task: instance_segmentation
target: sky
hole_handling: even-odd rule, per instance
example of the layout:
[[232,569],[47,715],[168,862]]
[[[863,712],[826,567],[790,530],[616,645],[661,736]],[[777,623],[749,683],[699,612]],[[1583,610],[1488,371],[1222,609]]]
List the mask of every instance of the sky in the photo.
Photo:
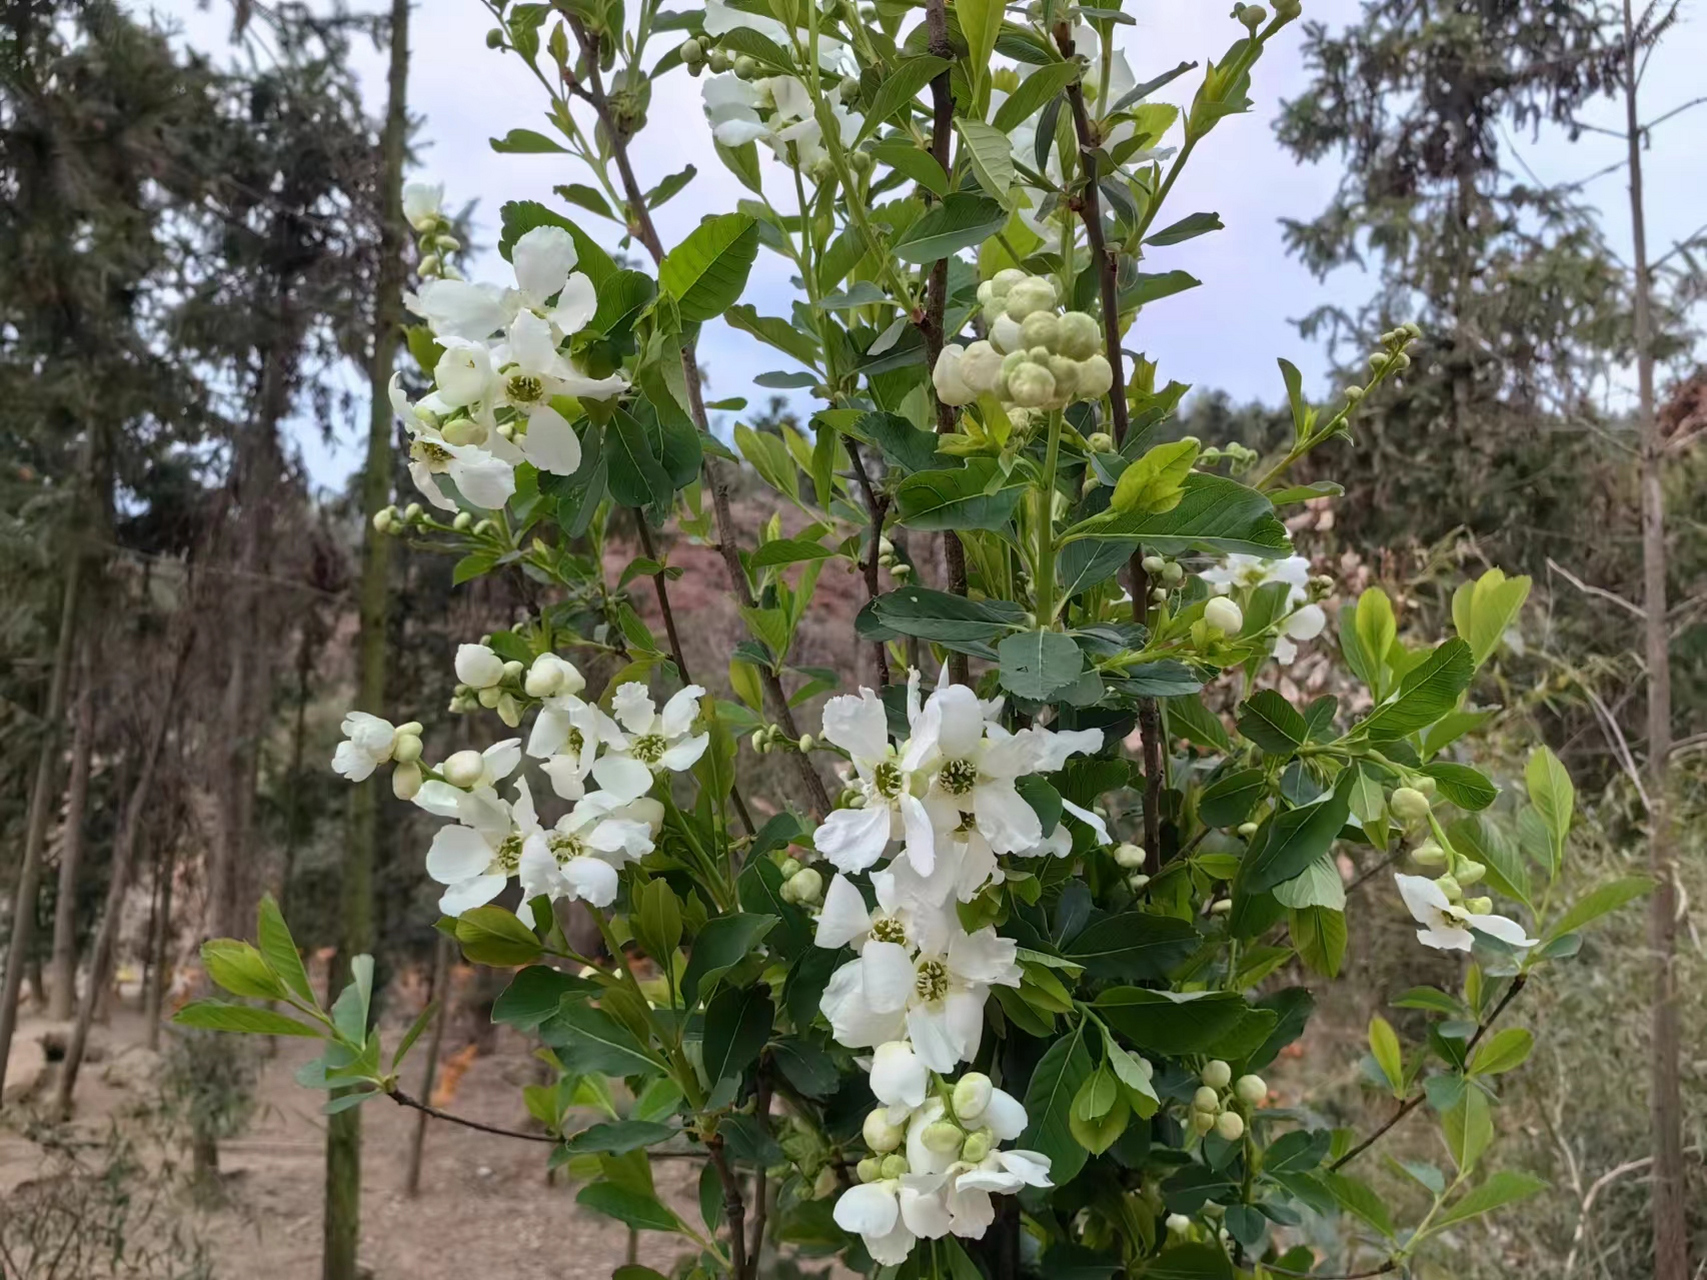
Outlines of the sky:
[[[1338,163],[1298,164],[1273,138],[1277,105],[1308,87],[1301,26],[1295,23],[1273,41],[1253,77],[1253,111],[1224,121],[1191,158],[1171,198],[1166,222],[1199,211],[1219,213],[1226,230],[1153,253],[1150,270],[1187,269],[1203,283],[1142,313],[1126,344],[1160,362],[1162,377],[1226,391],[1237,401],[1281,399],[1276,357],[1287,357],[1305,371],[1308,385],[1322,391],[1327,364],[1321,344],[1300,339],[1292,322],[1324,303],[1356,304],[1371,288],[1356,267],[1319,282],[1285,253],[1280,219],[1312,217],[1327,204],[1340,178]],[[470,278],[505,281],[508,267],[495,254],[499,208],[510,199],[537,199],[556,205],[552,184],[586,179],[568,155],[498,155],[488,141],[518,126],[546,132],[544,91],[517,59],[485,48],[489,16],[479,0],[419,0],[412,17],[409,105],[416,122],[414,178],[445,184],[447,206],[475,202],[475,242],[484,250],[468,264]],[[706,212],[731,210],[745,192],[717,160],[700,106],[700,83],[677,71],[656,83],[649,122],[633,154],[643,188],[691,163],[699,170],[695,180],[657,213],[665,245],[680,241]],[[1707,117],[1707,105],[1659,127],[1646,170],[1650,253],[1656,256],[1707,222],[1707,148],[1698,145]],[[1136,25],[1119,27],[1119,42],[1140,82],[1182,61],[1219,57],[1237,31],[1229,0],[1133,0],[1125,6]],[[1707,51],[1707,0],[1685,0],[1684,20],[1653,56],[1642,84],[1645,120],[1699,97]],[[1507,139],[1514,170],[1520,161],[1548,183],[1582,179],[1623,158],[1623,140],[1590,131],[1575,143],[1551,130]],[[749,385],[753,376],[788,364],[778,352],[717,322],[701,336],[701,363],[711,379],[709,399],[744,395],[759,405],[769,393]],[[222,61],[238,56],[230,41],[230,6],[218,0],[157,0],[137,10],[153,13],[187,43]],[[296,431],[313,480],[338,487],[361,460],[356,436],[326,442],[317,425],[303,423]],[[1630,222],[1624,177],[1616,172],[1590,182],[1582,194],[1603,210],[1605,230],[1615,251],[1627,252]],[[743,297],[764,313],[786,315],[793,291],[780,258],[763,251]],[[385,106],[385,53],[363,42],[352,59],[372,114]],[[1305,19],[1338,28],[1356,16],[1361,0],[1305,0]],[[1582,118],[1607,129],[1622,127],[1622,104],[1604,100],[1589,105]],[[566,208],[594,237],[612,248],[622,232],[612,223]],[[1157,96],[1183,103],[1197,83],[1190,72]]]

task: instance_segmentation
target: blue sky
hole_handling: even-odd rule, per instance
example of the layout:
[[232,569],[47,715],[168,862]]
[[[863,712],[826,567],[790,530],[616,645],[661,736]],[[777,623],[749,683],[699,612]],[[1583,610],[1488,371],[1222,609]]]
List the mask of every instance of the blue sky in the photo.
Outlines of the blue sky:
[[[1300,53],[1303,32],[1295,25],[1271,45],[1253,80],[1254,111],[1222,124],[1188,164],[1169,206],[1178,213],[1217,211],[1228,229],[1157,253],[1157,267],[1188,269],[1204,286],[1159,303],[1140,318],[1127,343],[1161,362],[1163,375],[1246,399],[1278,400],[1277,355],[1294,360],[1317,385],[1326,366],[1320,347],[1300,339],[1290,322],[1326,301],[1357,301],[1369,287],[1352,268],[1321,284],[1284,253],[1279,218],[1311,216],[1325,204],[1338,181],[1338,164],[1298,165],[1274,140],[1271,123],[1279,101],[1301,92],[1309,80]],[[448,204],[476,201],[476,238],[488,247],[496,238],[498,208],[509,199],[552,200],[552,184],[583,179],[565,155],[496,155],[487,141],[517,126],[543,130],[543,92],[516,60],[485,49],[489,17],[478,0],[421,0],[413,17],[410,110],[418,119],[416,176],[446,183]],[[660,233],[668,245],[683,237],[705,212],[733,208],[741,188],[717,161],[699,103],[699,82],[674,72],[655,87],[650,123],[635,157],[644,187],[692,162],[698,178],[659,212]],[[1707,112],[1704,106],[1659,128],[1647,168],[1650,246],[1657,255],[1707,222],[1707,148],[1698,145]],[[1135,0],[1125,7],[1137,24],[1120,28],[1122,45],[1140,81],[1183,60],[1219,56],[1237,30],[1227,0]],[[1654,55],[1643,85],[1646,119],[1697,97],[1707,53],[1707,18],[1700,0],[1686,0],[1683,22]],[[1622,141],[1590,132],[1575,144],[1554,131],[1512,139],[1516,152],[1544,182],[1578,180],[1622,158]],[[748,384],[751,377],[785,362],[770,349],[717,323],[702,337],[702,363],[712,378],[711,398],[745,394],[758,403],[767,393]],[[216,59],[231,55],[228,5],[200,0],[160,0],[147,7]],[[327,444],[305,426],[299,433],[305,458],[317,483],[338,486],[360,459],[353,437]],[[1606,233],[1619,251],[1629,244],[1627,193],[1621,172],[1590,183],[1584,195],[1604,210]],[[791,290],[779,258],[763,254],[744,297],[765,312],[784,315]],[[364,43],[354,60],[374,113],[384,106],[384,53]],[[1356,16],[1359,0],[1305,0],[1305,17],[1336,27]],[[1583,113],[1589,123],[1621,127],[1621,105],[1603,100]],[[505,265],[491,252],[470,266],[473,278],[504,279]],[[575,213],[590,233],[613,245],[620,234],[615,225]],[[1184,101],[1196,82],[1192,72],[1160,95]]]

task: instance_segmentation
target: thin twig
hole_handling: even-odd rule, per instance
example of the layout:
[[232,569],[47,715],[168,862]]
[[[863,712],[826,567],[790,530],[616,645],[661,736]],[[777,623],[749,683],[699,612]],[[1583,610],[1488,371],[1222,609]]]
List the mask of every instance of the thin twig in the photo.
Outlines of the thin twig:
[[[883,526],[888,507],[888,496],[878,492],[871,479],[857,443],[849,438],[846,442],[852,465],[853,473],[863,493],[870,515],[870,544],[866,560],[862,568],[869,599],[874,600],[880,595],[879,575],[879,558]],[[890,682],[886,642],[880,638],[872,642],[879,688],[886,687]]]
[[[627,137],[611,116],[599,68],[599,44],[578,20],[571,23],[583,52],[589,85],[572,85],[575,91],[593,106],[606,132],[627,200],[630,230],[657,264],[663,262],[664,250],[628,156]],[[709,455],[702,463],[708,488],[711,492],[718,548],[740,604],[748,609],[756,603],[733,536],[733,523],[728,484]],[[693,342],[685,342],[681,354],[690,414],[700,434],[710,434]],[[766,665],[758,669],[775,721],[787,737],[798,741],[800,734],[779,676]],[[822,819],[832,807],[825,785],[806,753],[792,752],[815,815]]]
[[721,1134],[713,1134],[705,1140],[713,1164],[717,1171],[725,1193],[724,1206],[730,1232],[731,1270],[737,1280],[744,1280],[747,1272],[747,1254],[745,1232],[745,1208],[738,1177],[729,1162]]
[[1646,613],[1641,607],[1606,589],[1586,583],[1549,557],[1546,561],[1547,568],[1562,577],[1573,586],[1584,593],[1601,598],[1626,610],[1636,617],[1645,619]]
[[[1337,1172],[1371,1147],[1426,1099],[1426,1092],[1420,1091],[1404,1101],[1393,1115],[1367,1138],[1329,1166],[1329,1172]],[[1481,1022],[1465,1047],[1465,1054],[1468,1058],[1482,1038],[1526,984],[1527,974],[1518,974],[1486,1019]]]
[[492,1125],[455,1115],[418,1100],[394,1087],[385,1091],[386,1095],[399,1105],[419,1111],[435,1118],[474,1130],[498,1136],[554,1145],[560,1142],[560,1138],[549,1135],[518,1130]]

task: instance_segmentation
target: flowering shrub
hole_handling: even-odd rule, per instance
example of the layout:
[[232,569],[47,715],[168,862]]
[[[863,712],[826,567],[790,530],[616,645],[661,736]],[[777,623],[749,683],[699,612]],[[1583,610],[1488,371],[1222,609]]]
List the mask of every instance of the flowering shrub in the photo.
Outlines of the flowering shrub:
[[[352,712],[333,767],[356,783],[387,767],[395,794],[446,820],[425,855],[445,919],[470,961],[518,970],[492,1016],[539,1039],[558,1080],[526,1099],[589,1209],[685,1241],[684,1273],[749,1278],[779,1248],[917,1275],[1052,1273],[1194,1277],[1314,1274],[1310,1222],[1339,1216],[1376,1273],[1404,1269],[1440,1232],[1534,1191],[1534,1179],[1484,1168],[1500,1076],[1524,1062],[1532,1033],[1496,1023],[1535,972],[1576,952],[1579,929],[1646,887],[1622,880],[1564,908],[1552,896],[1572,817],[1572,785],[1548,751],[1535,752],[1517,805],[1467,760],[1474,676],[1518,617],[1529,583],[1492,571],[1458,591],[1452,639],[1414,648],[1378,588],[1339,610],[1336,644],[1368,700],[1293,705],[1263,679],[1325,633],[1331,584],[1311,577],[1277,513],[1338,488],[1287,483],[1294,462],[1351,427],[1361,387],[1321,410],[1282,361],[1296,431],[1291,449],[1259,472],[1249,451],[1155,438],[1185,390],[1120,348],[1133,321],[1196,280],[1146,261],[1220,226],[1208,213],[1156,224],[1185,162],[1221,118],[1246,109],[1252,66],[1300,6],[1235,6],[1240,35],[1182,111],[1151,99],[1190,67],[1139,84],[1113,44],[1120,11],[1036,3],[1022,14],[982,0],[909,6],[708,4],[692,12],[495,3],[492,42],[537,73],[561,140],[516,129],[499,149],[569,152],[600,185],[556,188],[578,207],[616,220],[652,257],[654,273],[618,265],[577,222],[539,202],[504,206],[502,247],[514,284],[461,280],[436,189],[412,187],[404,203],[423,250],[410,346],[434,385],[418,402],[394,389],[421,497],[377,524],[460,556],[457,578],[517,570],[545,588],[539,613],[457,652],[455,714],[493,713],[515,735],[434,763],[423,758],[422,726]],[[1260,1074],[1306,1029],[1313,982],[1339,973],[1349,904],[1336,847],[1416,917],[1420,945],[1469,953],[1461,989],[1406,992],[1410,1044],[1377,1017],[1363,1071],[1392,1117],[1364,1138],[1278,1101]],[[257,943],[209,943],[208,971],[227,990],[287,1009],[200,1001],[178,1015],[189,1025],[324,1038],[306,1078],[341,1108],[401,1092],[396,1071],[422,1023],[387,1057],[369,1020],[371,960],[329,1010],[319,1008],[276,907],[263,903]],[[717,152],[752,195],[666,248],[650,216],[692,173],[641,191],[630,160],[657,77],[699,73]],[[718,316],[799,367],[763,380],[817,396],[808,431],[734,429],[739,459],[709,430],[693,344]],[[653,540],[673,522],[678,536],[717,544],[750,635],[730,658],[728,700],[691,681],[669,604],[670,567]],[[826,562],[861,569],[870,596],[856,623],[873,677],[835,692],[806,733],[794,710],[827,683],[789,658]],[[1447,1166],[1405,1164],[1431,1207],[1403,1228],[1353,1163],[1391,1126],[1425,1106],[1441,1129]],[[756,824],[742,794],[742,742],[790,760],[813,807]],[[804,520],[744,542],[732,519],[726,476],[743,458]],[[782,256],[804,293],[785,320],[738,301],[760,248]],[[656,1196],[648,1152],[704,1156],[700,1210],[683,1214]],[[645,549],[613,585],[579,540],[602,542],[625,508]],[[943,589],[917,584],[901,533],[943,542]],[[1370,355],[1371,384],[1403,374],[1415,329],[1398,328]],[[553,904],[579,902],[599,925],[602,955],[577,953]],[[626,662],[595,695],[575,663],[578,648]],[[650,577],[664,637],[626,603],[626,585]],[[1216,714],[1203,690],[1239,689],[1232,716]],[[646,64],[661,31],[680,44]]]

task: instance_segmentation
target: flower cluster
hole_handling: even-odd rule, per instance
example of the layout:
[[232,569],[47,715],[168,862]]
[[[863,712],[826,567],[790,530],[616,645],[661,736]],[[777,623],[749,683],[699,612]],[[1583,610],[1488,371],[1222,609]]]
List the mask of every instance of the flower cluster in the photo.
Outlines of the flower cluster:
[[1312,602],[1310,594],[1310,564],[1306,557],[1296,555],[1276,560],[1270,560],[1234,552],[1220,565],[1203,570],[1199,576],[1223,599],[1236,590],[1250,591],[1275,583],[1284,583],[1287,589],[1277,617],[1274,658],[1285,666],[1297,657],[1297,644],[1318,637],[1326,626],[1326,614],[1319,604]]
[[398,374],[391,383],[391,403],[410,433],[410,474],[427,501],[446,511],[458,511],[457,496],[474,507],[493,510],[503,507],[515,491],[514,468],[524,461],[543,471],[568,476],[581,464],[581,444],[569,420],[579,399],[605,400],[624,392],[628,381],[618,374],[596,379],[580,371],[568,351],[569,340],[592,320],[598,301],[590,277],[574,270],[579,255],[572,234],[549,224],[525,232],[512,248],[513,289],[447,277],[429,278],[407,302],[423,318],[442,351],[433,368],[434,390],[415,404],[407,399]]
[[[845,1193],[834,1210],[839,1224],[862,1235],[874,1259],[889,1264],[905,1258],[916,1238],[980,1237],[993,1218],[989,1194],[1048,1184],[1049,1159],[1034,1152],[997,1150],[997,1143],[1019,1137],[1028,1123],[1022,1105],[975,1072],[950,1085],[943,1077],[979,1054],[985,1005],[993,986],[1021,983],[1016,944],[989,927],[966,931],[955,908],[1003,878],[1000,856],[1067,855],[1073,836],[1060,821],[1048,832],[1017,786],[1021,777],[1060,770],[1070,755],[1100,748],[1102,731],[1059,732],[1033,727],[1010,733],[999,724],[1000,702],[984,703],[966,685],[945,685],[923,699],[915,671],[908,679],[905,740],[891,742],[885,706],[871,690],[829,700],[823,716],[823,737],[847,753],[854,772],[842,806],[815,831],[814,845],[837,871],[824,896],[815,939],[819,946],[858,952],[832,975],[821,1002],[835,1039],[851,1048],[872,1048],[871,1088],[881,1106],[868,1117],[864,1135],[873,1155],[860,1165],[861,1185]],[[1107,828],[1096,814],[1063,800],[1063,808],[1107,843]],[[875,897],[870,904],[851,876],[867,874]]]
[[1482,881],[1488,872],[1485,865],[1457,851],[1432,816],[1432,798],[1436,783],[1426,775],[1417,775],[1413,785],[1399,786],[1390,795],[1387,809],[1403,825],[1427,825],[1431,833],[1412,850],[1411,859],[1421,866],[1446,868],[1438,878],[1399,874],[1394,877],[1405,904],[1421,927],[1416,934],[1420,942],[1435,949],[1471,951],[1478,932],[1520,951],[1537,945],[1519,922],[1492,913],[1492,899],[1486,896],[1466,897],[1463,890]]
[[932,374],[938,398],[949,405],[966,405],[987,394],[1021,409],[1058,410],[1075,401],[1100,399],[1112,387],[1112,369],[1104,353],[1101,326],[1089,313],[1073,311],[1058,315],[1056,286],[1050,279],[1009,267],[979,286],[978,295],[990,337],[965,345],[945,345]]
[[506,660],[485,644],[463,644],[456,655],[457,686],[452,710],[487,706],[516,728],[526,708],[537,708],[524,756],[538,760],[553,794],[571,806],[549,827],[540,819],[528,780],[517,776],[507,799],[497,789],[523,765],[523,740],[511,737],[482,750],[458,750],[435,767],[421,761],[420,724],[393,725],[369,713],[351,712],[333,762],[337,772],[355,782],[367,778],[380,763],[394,762],[393,792],[434,815],[454,820],[437,832],[427,853],[427,873],[446,887],[439,908],[452,917],[494,900],[513,878],[520,881],[524,904],[536,897],[578,899],[603,907],[616,899],[619,869],[650,853],[665,816],[662,804],[650,795],[657,775],[690,769],[705,752],[710,737],[694,731],[704,689],[688,685],[659,709],[644,685],[625,682],[610,697],[610,713],[578,697],[586,683],[577,668],[554,653],[539,654],[530,665]]

